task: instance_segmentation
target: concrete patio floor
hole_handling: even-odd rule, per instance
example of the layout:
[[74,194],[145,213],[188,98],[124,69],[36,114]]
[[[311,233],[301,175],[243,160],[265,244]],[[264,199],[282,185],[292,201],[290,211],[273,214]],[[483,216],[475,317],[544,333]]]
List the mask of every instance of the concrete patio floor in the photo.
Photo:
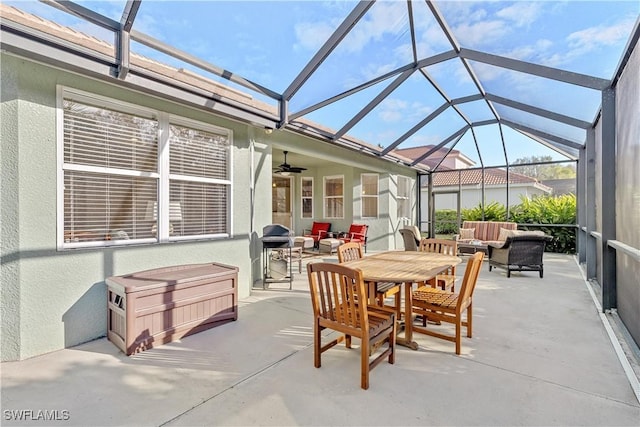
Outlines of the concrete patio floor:
[[[463,338],[462,355],[456,357],[453,343],[417,334],[418,352],[399,346],[394,366],[384,362],[372,371],[369,391],[360,390],[358,349],[346,350],[342,344],[323,354],[321,369],[313,368],[311,310],[305,273],[296,275],[291,292],[287,283],[273,283],[268,290],[254,289],[252,296],[240,302],[239,320],[127,358],[105,338],[24,361],[2,363],[2,425],[121,425],[150,426],[227,425],[471,425],[640,425],[640,406],[573,256],[545,254],[545,277],[541,280],[535,272],[513,273],[509,280],[501,269],[490,272],[484,263],[474,297],[474,338]],[[42,410],[56,411],[58,421],[37,419]],[[460,276],[464,270],[464,263],[457,269]],[[637,362],[630,364],[637,374]],[[19,415],[32,419],[18,421]]]

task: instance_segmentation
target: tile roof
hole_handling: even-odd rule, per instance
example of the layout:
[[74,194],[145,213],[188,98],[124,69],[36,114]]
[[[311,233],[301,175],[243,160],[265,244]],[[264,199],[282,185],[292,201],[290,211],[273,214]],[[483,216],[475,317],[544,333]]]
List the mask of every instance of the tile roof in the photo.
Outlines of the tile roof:
[[[399,149],[395,149],[394,152],[403,156],[414,160],[422,156],[436,146],[433,145],[428,145],[424,146],[414,147]],[[434,169],[447,154],[449,149],[440,148],[429,156],[428,158],[422,160],[420,163],[427,166],[431,169]],[[458,156],[461,151],[453,149],[450,154],[452,156]],[[441,164],[440,169],[450,169]]]
[[[453,170],[441,163],[437,170],[432,173],[434,186],[449,186],[458,185],[458,179],[461,185],[478,185],[482,180],[482,168],[459,169]],[[507,184],[507,173],[505,169],[499,168],[484,168],[484,181],[486,186],[503,186]],[[427,159],[422,160],[421,164],[428,166],[431,169],[435,168],[444,156],[449,156],[468,159],[465,155],[458,150],[453,150],[447,155],[449,149],[441,148],[432,153]],[[527,184],[535,186],[545,191],[550,192],[551,188],[540,183],[536,179],[510,170],[509,175],[509,181],[511,185],[516,184]],[[415,160],[434,148],[434,144],[424,146],[414,147],[403,149],[396,149],[394,152],[408,158]],[[426,180],[424,180],[421,186],[426,186]]]
[[[439,172],[432,173],[434,186],[445,186],[458,185],[458,178],[461,185],[478,185],[482,180],[482,169],[460,169],[462,170]],[[505,169],[497,168],[486,168],[484,172],[485,185],[506,185],[507,181],[507,173]],[[534,178],[511,171],[509,173],[509,180],[510,184],[527,184],[536,185],[542,188],[551,190],[550,188],[541,184]]]

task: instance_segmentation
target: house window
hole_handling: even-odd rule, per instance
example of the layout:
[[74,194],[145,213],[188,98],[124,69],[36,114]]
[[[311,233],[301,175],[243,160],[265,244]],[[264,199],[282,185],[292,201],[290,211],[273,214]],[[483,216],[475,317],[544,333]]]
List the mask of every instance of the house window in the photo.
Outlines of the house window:
[[62,185],[58,197],[58,248],[105,246],[221,236],[229,235],[230,153],[230,132],[172,117],[168,114],[120,103],[100,97],[64,89],[60,97],[59,119],[61,124],[59,151],[59,174]]
[[411,179],[407,177],[403,176],[398,176],[397,203],[397,214],[398,218],[411,218]]
[[328,177],[324,177],[324,218],[339,219],[344,218],[344,176],[330,176]]
[[313,218],[313,177],[301,177],[301,202],[302,210],[301,214],[302,218]]
[[378,174],[361,174],[361,185],[362,189],[361,200],[362,200],[361,207],[361,218],[378,218],[379,178]]

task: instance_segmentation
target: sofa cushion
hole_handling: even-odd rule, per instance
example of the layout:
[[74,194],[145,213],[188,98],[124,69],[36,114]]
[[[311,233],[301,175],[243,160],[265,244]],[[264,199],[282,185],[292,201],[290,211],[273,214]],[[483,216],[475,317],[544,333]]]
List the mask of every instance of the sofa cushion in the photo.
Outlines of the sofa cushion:
[[474,239],[475,237],[475,228],[461,228],[459,229],[460,235],[460,239],[465,240],[470,239]]
[[505,241],[509,236],[513,236],[514,235],[513,230],[508,229],[504,228],[501,227],[500,230],[499,235],[497,240],[501,241]]

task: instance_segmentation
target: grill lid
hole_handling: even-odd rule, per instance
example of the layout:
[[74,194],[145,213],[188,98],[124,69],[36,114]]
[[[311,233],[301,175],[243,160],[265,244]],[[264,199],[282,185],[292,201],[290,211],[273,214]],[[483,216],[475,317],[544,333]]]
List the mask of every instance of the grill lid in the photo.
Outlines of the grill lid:
[[293,247],[293,237],[291,237],[291,233],[290,229],[282,225],[278,224],[271,224],[263,227],[263,235],[260,239],[262,243],[264,248],[274,248]]

